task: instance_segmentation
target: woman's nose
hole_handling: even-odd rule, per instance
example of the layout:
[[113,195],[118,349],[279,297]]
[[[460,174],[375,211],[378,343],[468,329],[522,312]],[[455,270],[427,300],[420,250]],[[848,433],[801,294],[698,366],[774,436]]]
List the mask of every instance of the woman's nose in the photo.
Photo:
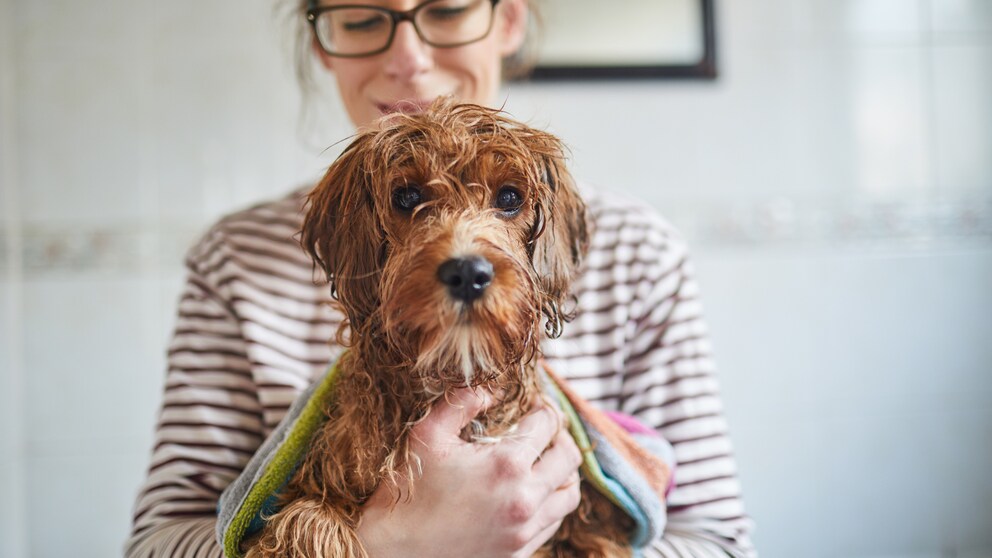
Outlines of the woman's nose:
[[389,76],[402,80],[409,80],[430,68],[433,63],[432,54],[432,48],[421,40],[412,23],[404,20],[397,25],[392,43],[386,54],[387,62],[385,69]]

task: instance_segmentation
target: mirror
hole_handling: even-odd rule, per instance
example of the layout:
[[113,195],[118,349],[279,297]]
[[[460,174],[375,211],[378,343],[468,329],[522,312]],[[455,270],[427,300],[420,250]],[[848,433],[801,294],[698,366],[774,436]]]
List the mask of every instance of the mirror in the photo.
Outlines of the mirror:
[[541,16],[545,23],[537,54],[537,65],[531,77],[537,80],[653,78],[668,79],[711,79],[716,78],[714,14],[713,0],[545,0],[540,3]]

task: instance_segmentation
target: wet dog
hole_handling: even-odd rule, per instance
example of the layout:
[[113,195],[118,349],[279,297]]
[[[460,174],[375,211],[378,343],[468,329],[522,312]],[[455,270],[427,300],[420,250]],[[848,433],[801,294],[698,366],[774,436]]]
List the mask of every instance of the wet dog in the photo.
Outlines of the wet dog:
[[[310,195],[300,241],[330,281],[333,298],[346,318],[337,341],[348,349],[339,362],[333,400],[325,402],[326,422],[314,436],[305,457],[280,495],[280,509],[248,547],[248,556],[364,557],[356,531],[363,505],[382,483],[408,483],[404,494],[412,494],[418,461],[411,448],[410,431],[447,392],[468,385],[491,391],[497,400],[463,436],[486,443],[512,434],[515,425],[545,397],[539,369],[541,336],[558,336],[569,317],[565,309],[571,283],[587,251],[589,228],[586,209],[564,164],[563,146],[554,136],[519,123],[490,108],[441,102],[419,115],[395,115],[357,136]],[[559,557],[630,556],[626,541],[629,518],[583,482],[581,504],[537,555]]]

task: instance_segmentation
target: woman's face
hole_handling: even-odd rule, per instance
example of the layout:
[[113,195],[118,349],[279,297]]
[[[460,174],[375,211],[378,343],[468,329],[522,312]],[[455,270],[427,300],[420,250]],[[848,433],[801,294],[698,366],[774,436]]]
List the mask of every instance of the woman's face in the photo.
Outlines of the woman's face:
[[[525,36],[527,11],[526,0],[502,0],[496,7],[492,29],[488,35],[480,41],[454,48],[437,48],[423,43],[410,22],[402,22],[398,25],[390,49],[379,54],[360,58],[331,57],[314,44],[323,66],[334,73],[344,105],[353,123],[359,127],[367,125],[384,114],[400,110],[410,112],[429,104],[439,96],[451,95],[460,101],[488,105],[493,101],[500,83],[502,57],[511,55],[521,47]],[[385,7],[400,11],[412,9],[420,3],[416,0],[362,0],[361,3]],[[331,5],[335,2],[321,2],[321,5]]]

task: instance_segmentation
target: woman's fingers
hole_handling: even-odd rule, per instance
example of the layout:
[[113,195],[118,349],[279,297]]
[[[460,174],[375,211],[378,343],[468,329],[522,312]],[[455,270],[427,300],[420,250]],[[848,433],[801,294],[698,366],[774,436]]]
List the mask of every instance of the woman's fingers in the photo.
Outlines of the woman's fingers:
[[577,477],[579,468],[582,462],[582,455],[568,431],[562,428],[554,438],[554,443],[543,453],[538,461],[533,466],[534,474],[544,479],[549,492],[557,489],[568,482],[573,477]]
[[544,405],[532,411],[521,420],[514,438],[532,450],[533,461],[538,461],[551,444],[556,435],[563,430],[561,416],[558,411],[548,406]]
[[540,511],[535,518],[538,529],[537,533],[517,555],[523,557],[530,557],[557,532],[566,516],[573,512],[579,506],[581,495],[579,485],[580,479],[577,470],[569,484],[564,485],[554,492],[546,499]]
[[431,410],[429,415],[414,430],[421,442],[428,447],[437,447],[439,442],[449,442],[457,439],[460,432],[476,417],[493,404],[494,399],[491,393],[485,389],[469,388],[459,388],[448,393],[446,397],[437,402]]
[[557,531],[560,527],[562,521],[561,520],[545,528],[541,531],[522,549],[518,552],[514,554],[514,557],[525,558],[533,556],[541,546],[543,546]]

